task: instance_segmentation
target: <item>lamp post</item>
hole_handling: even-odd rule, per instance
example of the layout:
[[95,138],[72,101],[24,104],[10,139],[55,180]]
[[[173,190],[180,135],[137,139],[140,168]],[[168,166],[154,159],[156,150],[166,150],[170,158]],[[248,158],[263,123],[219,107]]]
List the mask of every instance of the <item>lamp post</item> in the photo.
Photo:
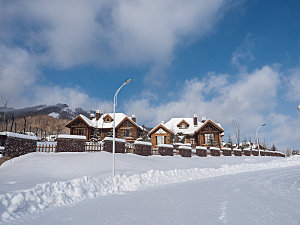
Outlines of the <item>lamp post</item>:
[[113,158],[112,173],[112,177],[116,176],[115,175],[115,108],[117,104],[117,96],[122,87],[129,83],[130,83],[131,79],[127,79],[120,87],[116,92],[114,96],[114,100],[113,115]]
[[259,129],[266,125],[267,124],[263,124],[259,126],[256,130],[256,139],[258,146],[258,153],[260,157],[260,151],[258,137],[258,133]]

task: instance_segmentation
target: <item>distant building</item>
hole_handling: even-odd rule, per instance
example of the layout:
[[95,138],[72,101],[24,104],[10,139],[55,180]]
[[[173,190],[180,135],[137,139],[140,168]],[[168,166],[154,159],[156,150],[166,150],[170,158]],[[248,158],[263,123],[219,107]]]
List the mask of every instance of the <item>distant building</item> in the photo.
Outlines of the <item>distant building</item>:
[[[112,136],[113,126],[113,113],[101,114],[99,110],[96,111],[96,116],[92,113],[89,118],[81,114],[79,115],[69,123],[65,126],[70,128],[70,134],[75,135],[85,135],[87,140],[91,140],[91,138],[95,138],[95,136],[102,140],[107,136]],[[116,138],[122,138],[129,142],[133,142],[142,134],[143,128],[136,123],[136,119],[134,115],[130,117],[122,113],[116,113],[115,116]]]
[[175,137],[184,140],[185,143],[190,143],[192,147],[199,146],[222,146],[222,138],[224,130],[221,125],[209,119],[202,117],[202,121],[198,121],[196,113],[193,118],[172,118],[166,123],[162,122],[150,131],[149,136],[151,137],[152,147],[156,147],[160,144],[173,144]]

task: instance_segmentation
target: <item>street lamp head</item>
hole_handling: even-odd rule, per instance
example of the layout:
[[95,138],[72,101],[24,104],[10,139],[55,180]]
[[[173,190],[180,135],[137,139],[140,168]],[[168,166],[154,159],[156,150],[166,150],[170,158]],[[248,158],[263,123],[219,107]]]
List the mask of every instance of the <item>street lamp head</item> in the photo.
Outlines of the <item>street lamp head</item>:
[[300,103],[297,108],[298,111],[300,111]]
[[266,124],[262,124],[261,126],[266,126]]
[[127,84],[131,82],[131,79],[127,79],[124,83],[125,84]]

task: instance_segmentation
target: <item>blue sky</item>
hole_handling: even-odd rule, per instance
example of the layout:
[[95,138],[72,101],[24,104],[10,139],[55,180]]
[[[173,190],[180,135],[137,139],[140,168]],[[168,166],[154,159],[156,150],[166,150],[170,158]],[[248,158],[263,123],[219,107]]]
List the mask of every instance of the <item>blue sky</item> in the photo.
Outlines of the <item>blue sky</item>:
[[233,136],[233,120],[239,121],[241,128],[242,138],[254,137],[256,128],[263,123],[268,123],[261,131],[261,138],[282,148],[300,148],[300,113],[296,109],[300,100],[300,2],[295,0],[279,1],[260,1],[192,0],[187,3],[179,0],[153,1],[130,0],[120,1],[97,0],[81,1],[45,1],[30,0],[26,1],[0,1],[0,95],[9,100],[9,106],[16,108],[40,104],[68,103],[71,107],[82,107],[86,109],[99,109],[106,112],[111,111],[114,93],[127,77],[132,78],[132,83],[122,89],[119,95],[118,111],[136,115],[139,123],[154,126],[159,122],[174,117],[191,117],[195,112],[199,117],[206,116],[220,122],[225,129],[225,134]]

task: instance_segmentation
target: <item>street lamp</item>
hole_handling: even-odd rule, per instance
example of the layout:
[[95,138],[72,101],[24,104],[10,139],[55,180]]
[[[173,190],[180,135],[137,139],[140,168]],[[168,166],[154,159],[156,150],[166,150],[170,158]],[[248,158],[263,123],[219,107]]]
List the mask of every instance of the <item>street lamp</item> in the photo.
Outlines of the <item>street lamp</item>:
[[117,104],[117,96],[122,87],[129,83],[130,83],[131,79],[127,79],[120,87],[116,92],[114,96],[114,100],[113,115],[113,160],[112,173],[112,177],[116,176],[115,175],[115,108]]
[[258,137],[258,133],[259,129],[266,125],[267,124],[263,124],[259,126],[256,130],[256,139],[258,146],[258,153],[260,157],[260,151]]
[[297,108],[298,111],[300,111],[300,103]]

